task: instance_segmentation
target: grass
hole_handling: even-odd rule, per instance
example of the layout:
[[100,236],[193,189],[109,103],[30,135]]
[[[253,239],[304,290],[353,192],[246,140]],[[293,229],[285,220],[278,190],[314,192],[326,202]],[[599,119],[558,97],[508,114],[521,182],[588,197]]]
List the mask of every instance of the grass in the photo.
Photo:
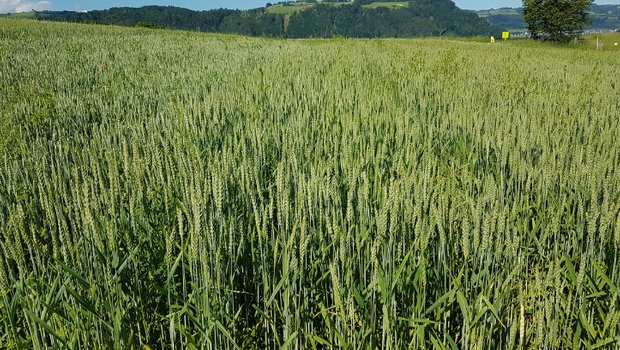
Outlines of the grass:
[[603,34],[591,35],[587,35],[581,38],[578,42],[579,46],[590,49],[596,48],[597,38],[599,43],[603,44],[603,51],[613,51],[617,52],[620,51],[620,33],[601,33]]
[[[277,4],[269,7],[265,10],[269,13],[285,15],[291,15],[295,13],[313,8],[317,3],[303,2],[294,2],[286,5],[284,4]],[[392,9],[396,9],[408,7],[408,2],[374,2],[370,4],[363,5],[364,8],[374,9],[383,7]],[[323,5],[338,7],[341,6],[347,6],[351,4],[344,2],[336,3],[332,3],[324,2]]]
[[405,1],[406,2],[374,2],[370,4],[366,5],[363,5],[364,8],[369,8],[374,9],[382,7],[393,9],[397,9],[409,7],[409,3]]
[[295,13],[309,9],[315,6],[315,3],[295,2],[296,3],[284,4],[278,4],[271,6],[266,9],[266,12],[269,13],[284,15],[291,15]]
[[620,347],[620,310],[618,304],[620,277],[620,132],[617,52],[566,48],[519,40],[497,45],[452,39],[380,40],[279,40],[161,30],[0,20],[0,135],[11,135],[0,150],[0,348],[18,349],[150,348],[155,349],[306,349],[319,348],[382,349],[568,349]]
[[514,15],[520,15],[519,11],[517,9],[511,8],[501,8],[499,9],[493,9],[476,11],[479,17],[483,17],[484,18],[489,16],[498,15],[507,15],[505,16]]
[[0,18],[4,17],[8,18],[17,19],[34,19],[36,16],[35,12],[31,11],[29,12],[16,13],[6,14],[0,14]]

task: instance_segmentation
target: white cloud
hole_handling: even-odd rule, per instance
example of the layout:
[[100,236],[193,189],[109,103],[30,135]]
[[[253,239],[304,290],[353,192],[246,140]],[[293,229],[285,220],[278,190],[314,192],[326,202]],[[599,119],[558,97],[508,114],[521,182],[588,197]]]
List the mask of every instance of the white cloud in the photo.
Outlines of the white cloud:
[[34,10],[40,11],[45,10],[51,9],[51,1],[36,1],[14,0],[0,0],[0,13],[11,13],[26,12]]

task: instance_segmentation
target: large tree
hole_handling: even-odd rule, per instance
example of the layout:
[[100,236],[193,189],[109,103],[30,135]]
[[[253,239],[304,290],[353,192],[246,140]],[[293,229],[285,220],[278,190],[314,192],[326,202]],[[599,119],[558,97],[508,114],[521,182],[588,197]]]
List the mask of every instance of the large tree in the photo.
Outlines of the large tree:
[[588,12],[593,0],[523,0],[524,14],[524,19],[533,38],[544,38],[556,41],[562,41],[578,31],[583,30],[587,25],[591,23],[592,19]]

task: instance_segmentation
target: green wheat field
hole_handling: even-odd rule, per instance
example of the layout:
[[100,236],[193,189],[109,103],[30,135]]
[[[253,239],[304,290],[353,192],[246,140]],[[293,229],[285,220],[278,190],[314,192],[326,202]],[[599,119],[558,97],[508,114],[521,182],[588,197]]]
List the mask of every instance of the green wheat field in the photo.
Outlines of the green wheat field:
[[619,52],[515,42],[494,44],[456,39],[376,40],[283,40],[116,27],[45,23],[0,19],[0,349],[618,349],[620,345],[620,64]]

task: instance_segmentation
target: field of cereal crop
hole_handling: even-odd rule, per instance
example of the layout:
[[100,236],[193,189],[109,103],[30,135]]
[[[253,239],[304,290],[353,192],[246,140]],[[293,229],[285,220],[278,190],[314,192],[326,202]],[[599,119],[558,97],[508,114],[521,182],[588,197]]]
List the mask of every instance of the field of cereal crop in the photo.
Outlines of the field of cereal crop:
[[618,51],[598,51],[518,43],[496,44],[434,39],[398,40],[281,40],[142,29],[0,20],[0,347],[12,349],[236,349],[406,349],[610,349],[620,347],[620,92]]

